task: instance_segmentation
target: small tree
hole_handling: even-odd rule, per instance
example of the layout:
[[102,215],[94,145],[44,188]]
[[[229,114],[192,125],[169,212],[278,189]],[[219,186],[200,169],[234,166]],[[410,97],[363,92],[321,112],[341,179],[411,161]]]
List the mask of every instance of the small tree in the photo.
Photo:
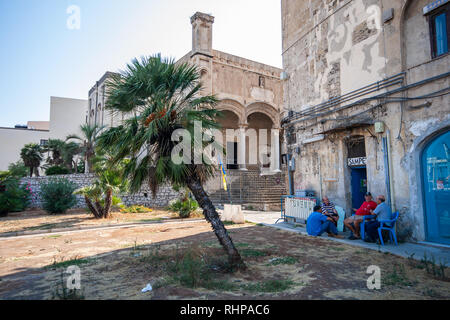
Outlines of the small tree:
[[106,219],[110,217],[111,209],[113,204],[121,201],[118,197],[119,194],[127,191],[127,180],[123,178],[123,163],[113,167],[110,164],[110,158],[106,153],[102,153],[93,160],[94,170],[97,175],[97,178],[92,185],[76,190],[75,193],[84,196],[85,201],[88,208],[92,213],[96,219]]
[[42,151],[41,147],[37,144],[33,143],[32,143],[25,145],[21,150],[21,157],[26,167],[28,167],[30,171],[30,177],[32,177],[33,173],[34,172],[36,176],[39,176],[39,172],[38,169],[41,163],[42,159]]

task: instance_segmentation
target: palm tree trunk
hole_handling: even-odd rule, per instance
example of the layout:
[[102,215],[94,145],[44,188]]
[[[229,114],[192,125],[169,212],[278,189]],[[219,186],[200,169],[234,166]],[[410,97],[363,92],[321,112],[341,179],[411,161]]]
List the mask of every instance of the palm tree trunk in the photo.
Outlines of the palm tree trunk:
[[98,211],[94,206],[91,201],[86,195],[85,197],[85,201],[89,209],[94,215],[96,219],[100,219],[101,217],[101,216]]
[[111,208],[112,204],[112,190],[110,189],[108,189],[106,194],[104,210],[103,211],[103,217],[105,218],[109,218]]
[[246,269],[246,266],[241,257],[226,229],[217,212],[208,195],[203,188],[202,184],[195,178],[191,178],[187,183],[188,187],[189,187],[200,206],[204,210],[203,212],[207,221],[211,223],[214,232],[218,239],[220,243],[227,253],[231,266],[236,267],[239,269]]

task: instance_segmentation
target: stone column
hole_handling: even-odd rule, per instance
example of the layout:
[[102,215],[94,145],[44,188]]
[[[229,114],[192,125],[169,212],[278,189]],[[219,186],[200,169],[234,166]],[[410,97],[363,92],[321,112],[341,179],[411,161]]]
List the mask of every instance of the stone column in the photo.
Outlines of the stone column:
[[275,173],[279,173],[281,172],[280,167],[280,140],[279,135],[280,129],[276,127],[273,127],[271,131],[271,139],[272,143],[271,144],[271,171]]
[[239,170],[243,171],[247,171],[246,164],[246,130],[248,126],[246,125],[240,125],[239,128],[239,147],[238,156]]

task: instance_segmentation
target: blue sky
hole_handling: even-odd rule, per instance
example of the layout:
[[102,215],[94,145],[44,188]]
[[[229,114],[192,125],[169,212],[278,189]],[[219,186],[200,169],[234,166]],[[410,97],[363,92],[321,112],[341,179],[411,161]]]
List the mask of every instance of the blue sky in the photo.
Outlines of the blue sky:
[[[197,11],[213,14],[216,18],[213,30],[213,48],[219,50],[275,66],[281,67],[281,0],[275,0],[4,0],[0,0],[0,111],[0,126],[9,127],[29,121],[49,121],[50,96],[54,96],[87,99],[88,91],[106,71],[119,71],[133,58],[160,52],[165,56],[180,58],[191,49],[191,27],[189,18]],[[79,30],[70,30],[66,25],[70,15],[66,11],[71,4],[80,7],[81,26]]]

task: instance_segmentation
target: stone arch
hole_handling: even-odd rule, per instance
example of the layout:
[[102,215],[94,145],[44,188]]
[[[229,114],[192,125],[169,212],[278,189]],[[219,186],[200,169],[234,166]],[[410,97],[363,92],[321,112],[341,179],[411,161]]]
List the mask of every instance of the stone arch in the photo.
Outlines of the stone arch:
[[234,113],[238,116],[239,120],[239,125],[247,123],[245,113],[245,107],[237,101],[232,99],[225,99],[220,101],[216,107],[217,110],[222,111],[230,111]]
[[272,106],[268,104],[264,103],[254,103],[249,105],[246,109],[246,120],[251,115],[255,113],[261,113],[265,115],[270,118],[270,119],[273,123],[274,127],[275,128],[280,126],[280,117],[278,111]]
[[261,102],[257,102],[251,104],[246,107],[245,117],[246,121],[248,117],[252,114],[258,112],[264,114],[269,117],[272,121],[274,126],[274,128],[279,128],[280,124],[280,115],[276,108],[269,104]]
[[450,128],[450,117],[449,117],[443,121],[428,126],[427,130],[417,137],[414,140],[407,155],[407,167],[409,170],[410,206],[410,213],[412,217],[413,224],[413,238],[420,240],[426,240],[425,213],[424,203],[425,203],[423,186],[422,183],[422,174],[416,174],[422,170],[421,165],[421,160],[422,152],[429,143],[441,134],[449,130]]

